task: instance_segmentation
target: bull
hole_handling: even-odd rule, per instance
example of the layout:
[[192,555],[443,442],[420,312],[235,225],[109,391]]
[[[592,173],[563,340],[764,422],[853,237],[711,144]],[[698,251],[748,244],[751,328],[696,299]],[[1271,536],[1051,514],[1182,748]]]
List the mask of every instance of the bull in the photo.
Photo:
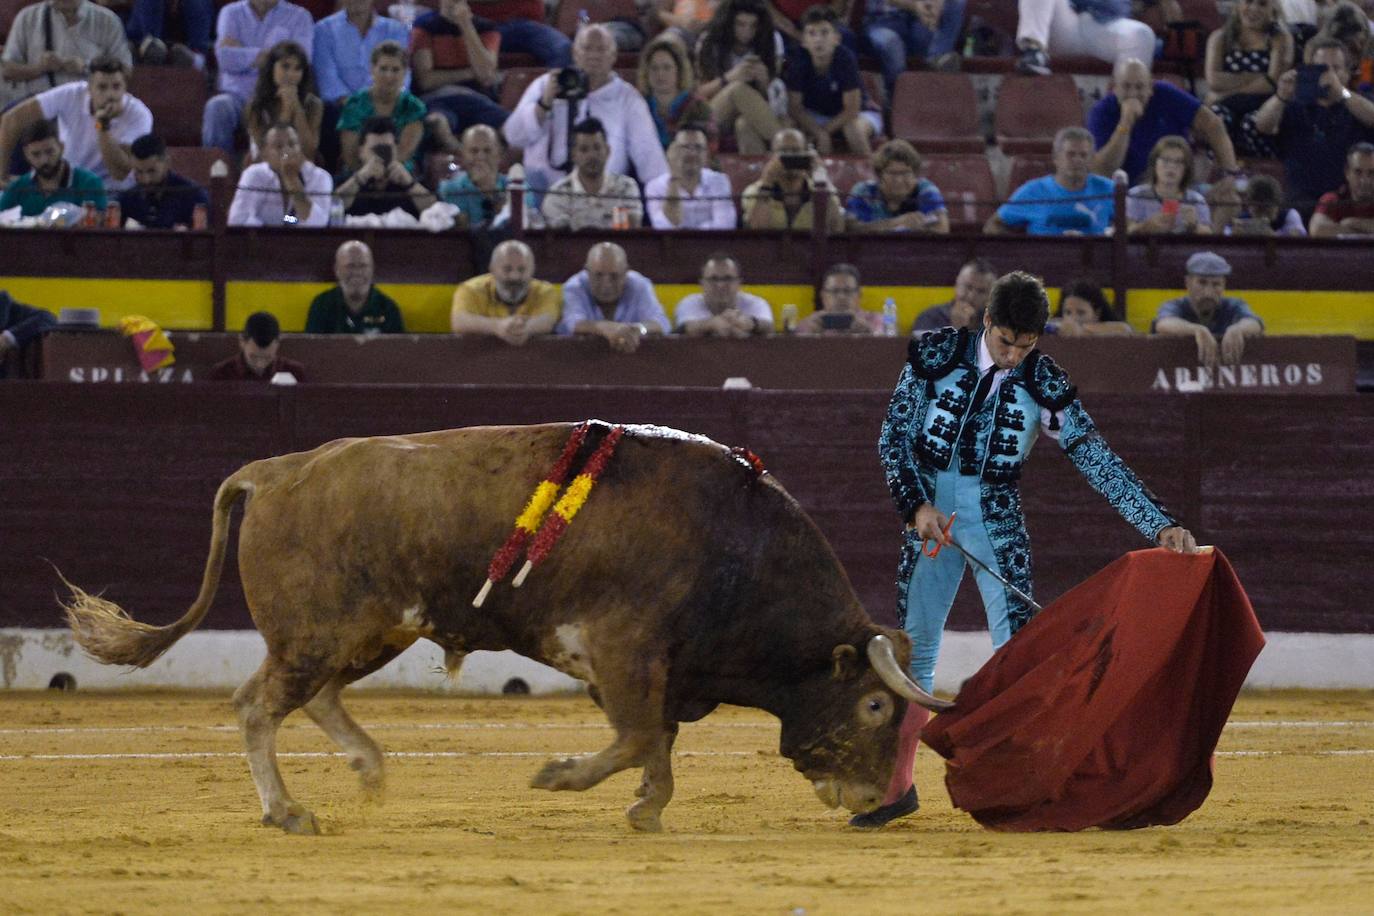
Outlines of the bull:
[[765,710],[781,720],[780,752],[810,781],[823,802],[861,813],[878,807],[890,777],[906,703],[945,707],[906,676],[907,636],[871,621],[822,533],[775,479],[708,439],[658,427],[629,426],[583,510],[547,559],[519,590],[499,584],[480,609],[470,601],[520,508],[569,440],[570,424],[491,427],[333,441],[311,451],[251,462],[225,480],[215,496],[212,535],[199,595],[180,619],[161,628],[136,621],[117,605],[74,587],[64,608],[75,639],[95,660],[146,667],[204,619],[219,584],[233,504],[246,497],[238,542],[243,594],[268,651],[262,665],[232,696],[265,823],[293,833],[319,833],[316,816],[290,796],[275,761],[275,739],[281,720],[299,707],[342,749],[369,794],[383,785],[383,752],[343,708],[339,692],[425,637],[442,647],[451,674],[469,651],[511,649],[585,681],[614,729],[614,740],[598,754],[549,761],[532,779],[533,788],[583,791],[624,768],[643,768],[637,799],[626,812],[632,828],[655,832],[673,792],[671,751],[680,723],[698,720],[722,702]]

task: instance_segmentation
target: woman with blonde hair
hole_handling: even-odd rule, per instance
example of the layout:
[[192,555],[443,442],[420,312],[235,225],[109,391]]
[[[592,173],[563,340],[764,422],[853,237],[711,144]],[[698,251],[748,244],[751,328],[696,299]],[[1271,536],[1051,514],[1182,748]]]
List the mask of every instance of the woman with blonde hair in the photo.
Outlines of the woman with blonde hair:
[[1211,214],[1205,197],[1191,186],[1193,179],[1193,152],[1186,139],[1178,135],[1161,137],[1151,151],[1142,183],[1130,189],[1127,195],[1127,211],[1128,233],[1187,234],[1211,232]]
[[664,34],[656,38],[640,53],[638,71],[637,86],[644,96],[664,149],[669,146],[680,125],[687,124],[708,125],[712,120],[711,108],[696,95],[695,74],[685,48],[675,36]]
[[1209,90],[1207,102],[1224,124],[1238,155],[1245,157],[1274,158],[1277,154],[1272,140],[1256,131],[1254,120],[1255,112],[1275,92],[1278,78],[1292,66],[1294,59],[1294,39],[1287,27],[1277,0],[1235,0],[1225,24],[1210,35],[1206,45],[1205,76]]

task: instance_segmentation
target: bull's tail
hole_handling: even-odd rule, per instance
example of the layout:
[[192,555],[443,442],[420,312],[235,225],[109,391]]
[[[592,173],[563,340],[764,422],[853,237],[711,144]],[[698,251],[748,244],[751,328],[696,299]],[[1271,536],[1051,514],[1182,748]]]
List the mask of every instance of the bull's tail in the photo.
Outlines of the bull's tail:
[[208,611],[218,587],[228,538],[231,508],[238,497],[253,488],[236,474],[221,484],[215,499],[211,543],[198,596],[186,613],[174,623],[160,627],[136,621],[115,603],[87,593],[63,579],[72,592],[70,600],[61,604],[75,640],[91,657],[103,663],[147,667],[181,638],[199,625]]

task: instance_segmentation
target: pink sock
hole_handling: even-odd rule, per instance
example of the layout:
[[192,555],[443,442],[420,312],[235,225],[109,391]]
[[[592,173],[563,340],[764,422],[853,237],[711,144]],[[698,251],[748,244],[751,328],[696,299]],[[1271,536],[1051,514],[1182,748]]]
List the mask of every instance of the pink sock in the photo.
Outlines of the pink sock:
[[893,774],[883,804],[892,804],[901,798],[913,786],[913,767],[921,730],[931,716],[929,711],[913,703],[908,703],[907,709],[899,728],[899,742],[897,756]]

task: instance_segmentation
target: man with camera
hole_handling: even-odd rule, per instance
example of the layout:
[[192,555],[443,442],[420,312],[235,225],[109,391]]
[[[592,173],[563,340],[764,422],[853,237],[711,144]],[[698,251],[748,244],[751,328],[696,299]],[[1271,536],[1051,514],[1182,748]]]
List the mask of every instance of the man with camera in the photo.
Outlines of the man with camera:
[[631,164],[639,181],[648,182],[669,170],[659,136],[643,96],[613,72],[617,48],[609,31],[597,23],[580,30],[573,46],[574,67],[551,71],[530,83],[502,130],[510,145],[524,149],[524,165],[530,188],[540,193],[571,171],[571,143],[573,126],[591,117],[602,123],[609,147],[608,171],[620,175],[629,174]]
[[335,190],[347,215],[384,214],[398,207],[415,217],[435,202],[435,196],[417,180],[395,156],[396,142],[394,123],[389,117],[375,116],[365,121],[362,127],[360,153],[362,163],[359,169],[339,182]]
[[1352,71],[1347,48],[1336,39],[1319,37],[1309,41],[1304,52],[1306,65],[1284,73],[1278,80],[1275,93],[1256,111],[1255,124],[1258,133],[1273,136],[1285,169],[1285,184],[1291,204],[1308,214],[1316,201],[1325,194],[1336,190],[1343,184],[1346,152],[1353,144],[1374,138],[1374,102],[1346,88]]
[[[814,184],[811,176],[819,161],[818,154],[808,148],[805,136],[796,128],[784,128],[772,140],[774,154],[764,167],[759,180],[748,186],[742,194],[743,221],[746,228],[810,230],[815,222]],[[844,217],[835,192],[832,188],[827,197],[825,219],[830,232],[836,233],[844,231]]]
[[728,253],[720,252],[710,256],[703,267],[701,278],[703,292],[690,294],[679,302],[675,310],[675,329],[685,335],[692,337],[708,336],[741,339],[756,335],[768,335],[774,331],[773,312],[767,301],[741,289],[741,270],[738,261]]

